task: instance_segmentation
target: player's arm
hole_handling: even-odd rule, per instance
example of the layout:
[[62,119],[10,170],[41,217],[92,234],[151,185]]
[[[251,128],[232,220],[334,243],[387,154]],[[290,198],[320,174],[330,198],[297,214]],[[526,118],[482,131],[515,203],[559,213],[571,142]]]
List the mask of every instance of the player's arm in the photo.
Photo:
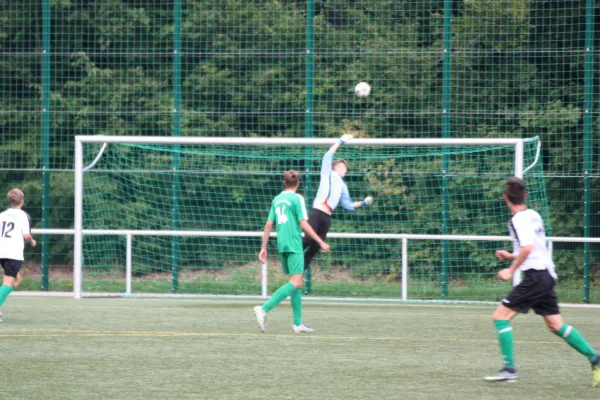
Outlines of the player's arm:
[[272,203],[268,216],[267,221],[264,228],[263,233],[261,249],[259,253],[259,259],[262,263],[266,263],[267,257],[267,245],[274,222],[276,217],[275,212],[275,208]]
[[23,229],[22,233],[23,235],[23,239],[28,242],[29,242],[32,247],[35,247],[37,243],[35,239],[34,240],[31,234],[31,226],[29,214],[25,213],[25,217],[23,219]]
[[23,237],[25,241],[29,242],[32,247],[35,247],[37,243],[35,239],[34,240],[31,234],[24,234]]
[[363,201],[354,201],[350,198],[348,190],[346,186],[344,186],[341,191],[340,202],[344,208],[351,211],[357,208],[364,207],[370,205],[373,201],[373,197],[371,196],[366,197]]
[[502,270],[498,273],[498,278],[502,280],[510,279],[527,258],[531,252],[533,247],[533,238],[535,234],[528,220],[520,216],[516,215],[511,219],[519,246],[519,252],[511,255],[512,261],[509,267]]
[[320,174],[322,178],[327,176],[331,173],[332,167],[333,156],[335,152],[335,151],[332,152],[330,148],[324,155],[322,159],[321,165],[321,169]]
[[528,244],[520,248],[519,253],[515,257],[509,267],[502,270],[498,273],[498,277],[502,280],[507,280],[511,278],[514,274],[516,270],[520,267],[530,254],[532,250],[532,245]]
[[316,241],[321,247],[324,252],[329,251],[329,245],[320,238],[316,233],[312,227],[308,222],[308,216],[305,205],[305,201],[302,195],[298,195],[298,199],[299,201],[295,203],[295,210],[300,226],[306,234]]
[[314,240],[320,245],[323,252],[325,252],[329,251],[330,247],[329,245],[318,236],[314,230],[310,225],[306,219],[299,221],[300,226],[304,232]]
[[353,135],[349,134],[345,134],[340,137],[340,139],[330,147],[329,152],[334,153],[344,144],[348,142],[349,140],[353,138]]
[[514,274],[514,273],[523,263],[527,258],[532,251],[533,246],[530,244],[520,248],[519,252],[516,256],[511,264],[508,269]]
[[258,256],[259,260],[263,263],[266,263],[267,257],[267,245],[273,225],[273,221],[269,220],[268,220],[265,225],[262,238],[262,244],[261,249]]
[[513,261],[516,257],[516,255],[506,250],[498,250],[495,252],[495,256],[501,261]]

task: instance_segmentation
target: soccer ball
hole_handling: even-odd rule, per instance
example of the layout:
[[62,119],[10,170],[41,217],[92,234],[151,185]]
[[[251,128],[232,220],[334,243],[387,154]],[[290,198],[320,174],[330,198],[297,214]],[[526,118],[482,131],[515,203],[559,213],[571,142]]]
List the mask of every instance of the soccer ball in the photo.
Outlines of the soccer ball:
[[355,92],[356,96],[361,97],[366,97],[370,94],[371,88],[371,87],[368,83],[364,82],[361,82],[357,84],[355,88]]

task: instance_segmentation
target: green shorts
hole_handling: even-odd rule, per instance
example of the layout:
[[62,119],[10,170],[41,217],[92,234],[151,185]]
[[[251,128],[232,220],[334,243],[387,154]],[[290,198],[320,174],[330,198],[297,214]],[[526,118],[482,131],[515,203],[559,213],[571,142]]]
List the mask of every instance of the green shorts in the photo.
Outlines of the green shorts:
[[291,253],[287,252],[285,253],[279,253],[280,258],[282,265],[283,270],[286,275],[304,274],[304,253]]

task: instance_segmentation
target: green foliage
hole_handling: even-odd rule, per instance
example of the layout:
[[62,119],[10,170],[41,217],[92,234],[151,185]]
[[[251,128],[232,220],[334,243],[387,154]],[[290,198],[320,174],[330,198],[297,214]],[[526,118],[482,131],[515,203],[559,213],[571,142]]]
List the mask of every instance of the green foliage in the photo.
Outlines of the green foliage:
[[[584,223],[583,184],[585,67],[598,79],[600,58],[587,65],[583,48],[588,34],[599,48],[600,30],[585,32],[585,2],[525,2],[514,0],[413,1],[315,0],[313,111],[313,137],[333,137],[350,132],[360,137],[442,137],[442,87],[450,85],[450,137],[541,137],[550,214],[544,216],[555,235],[582,236]],[[27,3],[7,0],[0,5],[0,195],[15,185],[24,188],[35,226],[40,226],[42,210],[41,170],[51,171],[50,227],[72,227],[72,195],[73,139],[75,135],[174,135],[174,3],[163,0],[129,1],[51,0],[50,127],[49,165],[43,165],[41,118],[42,78],[42,1]],[[181,37],[181,105],[178,132],[183,136],[303,137],[307,131],[307,65],[306,0],[197,0],[182,2]],[[418,195],[439,188],[440,180],[419,180],[419,164],[407,169],[404,160],[390,158],[350,175],[351,191],[371,192],[386,199],[373,208],[389,212],[389,231],[439,233],[439,205],[423,205]],[[157,229],[162,223],[156,216],[170,212],[170,202],[132,197],[136,189],[148,184],[155,176],[121,176],[118,181],[105,170],[106,178],[98,180],[105,197],[90,199],[86,209],[100,208],[101,202],[112,201],[114,208],[93,216],[99,227]],[[232,201],[223,207],[242,217],[244,203],[249,201],[266,207],[279,179],[258,175],[248,176],[230,193]],[[502,224],[495,230],[486,225],[485,213],[477,215],[467,201],[452,205],[449,233],[505,234]],[[192,209],[223,188],[235,186],[230,175],[184,181],[181,208]],[[591,236],[600,235],[600,190],[591,190]],[[582,263],[577,252],[554,253],[568,273],[580,273]],[[443,29],[451,29],[450,80],[443,82]],[[177,221],[182,229],[211,229],[219,226],[218,221],[188,218]],[[53,261],[69,262],[72,251],[62,238],[54,238]],[[485,199],[499,198],[498,178],[479,182]],[[354,85],[362,79],[372,84],[373,94],[366,100],[351,95]],[[593,186],[597,186],[599,145],[596,134],[591,145]],[[120,154],[107,154],[107,162],[136,163],[134,152],[125,150]],[[259,230],[263,217],[239,218],[239,230]],[[335,226],[337,231],[356,231],[357,223],[342,215]],[[448,182],[451,191],[460,188],[469,178],[453,177]],[[483,263],[486,259],[473,248],[461,256]],[[425,264],[435,269],[437,252],[424,252]],[[138,249],[149,252],[164,244],[150,239]],[[451,25],[444,26],[444,3],[451,5]],[[377,230],[381,220],[361,220],[364,227]],[[217,157],[201,156],[216,169],[223,168]],[[398,275],[396,265],[375,272],[382,275]],[[480,158],[475,165],[462,166],[470,174],[486,163]],[[184,239],[181,246],[202,246],[201,240]],[[595,86],[592,92],[592,111],[600,104]],[[155,196],[165,196],[172,177],[164,178],[165,186]],[[600,119],[592,120],[594,134],[599,131]],[[215,257],[206,256],[205,265],[216,264]],[[592,251],[592,263],[598,263],[598,251]],[[167,166],[173,161],[169,156],[161,161]],[[283,166],[275,161],[273,170]],[[312,166],[318,169],[318,156]]]

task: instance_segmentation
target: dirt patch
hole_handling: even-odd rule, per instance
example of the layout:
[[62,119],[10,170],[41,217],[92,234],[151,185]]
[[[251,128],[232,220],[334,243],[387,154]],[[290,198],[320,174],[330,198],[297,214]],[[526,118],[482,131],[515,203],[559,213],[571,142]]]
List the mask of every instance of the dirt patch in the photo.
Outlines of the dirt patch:
[[[260,281],[261,273],[261,267],[256,265],[248,265],[246,266],[229,266],[224,268],[214,269],[183,269],[179,271],[179,279],[183,281],[205,280],[218,281],[226,281],[231,280],[233,276],[248,275],[255,275]],[[363,279],[353,276],[349,268],[328,268],[322,269],[318,267],[313,267],[312,272],[312,279],[317,281],[326,282],[355,282],[359,281],[364,282],[374,282],[378,280],[372,277]],[[49,270],[49,279],[66,280],[73,280],[73,272],[72,268],[64,267],[51,267]],[[153,281],[170,280],[173,274],[169,271],[167,272],[156,272],[148,274],[138,275],[134,275],[133,279],[140,279]],[[93,274],[95,279],[114,279],[118,277],[126,278],[124,269],[120,270],[115,269],[112,272]],[[37,277],[41,277],[41,265],[26,265],[21,270],[24,276]],[[280,266],[276,264],[271,264],[268,268],[268,275],[283,275]],[[84,280],[86,275],[86,271],[84,271]]]
[[[49,279],[69,280],[73,279],[73,272],[72,268],[49,268]],[[37,277],[41,277],[41,266],[37,265],[37,266],[26,265],[21,268],[21,272],[23,276]]]

